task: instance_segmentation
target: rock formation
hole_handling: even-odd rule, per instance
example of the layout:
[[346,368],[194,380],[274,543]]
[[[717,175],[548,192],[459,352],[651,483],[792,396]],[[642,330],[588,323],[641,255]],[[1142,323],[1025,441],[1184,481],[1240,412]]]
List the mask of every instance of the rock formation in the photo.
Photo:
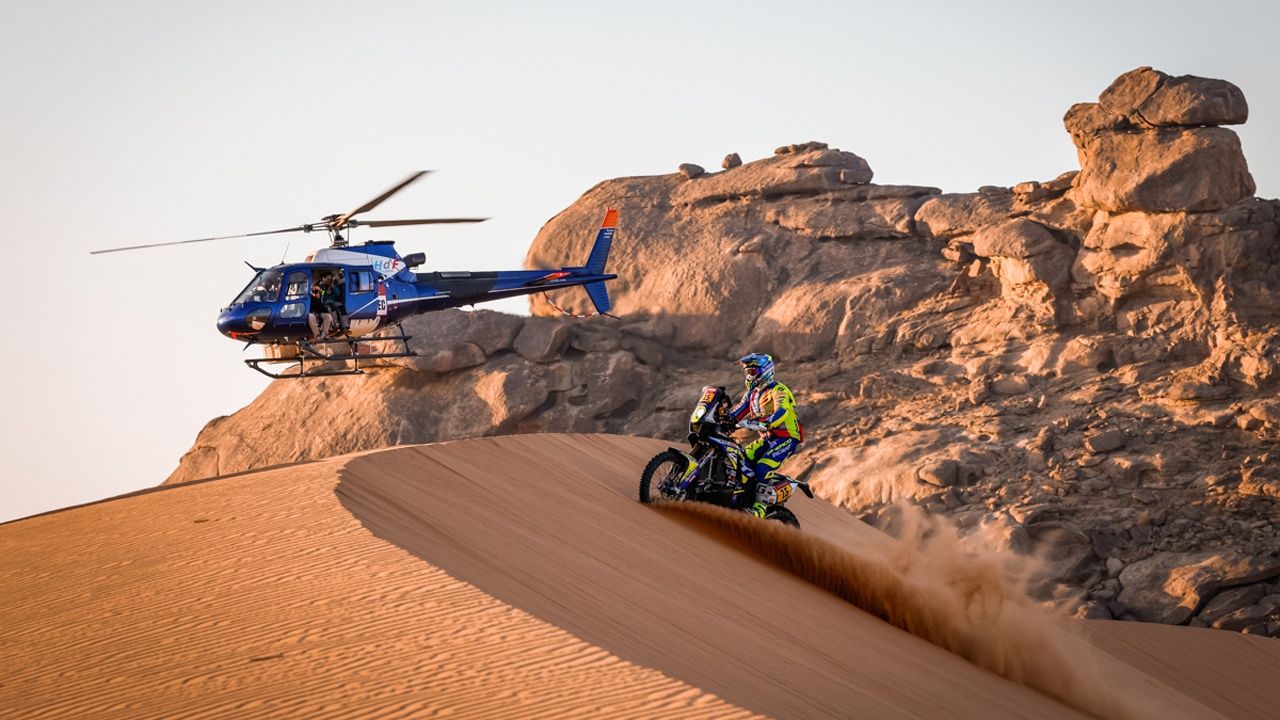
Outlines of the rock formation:
[[[874,523],[890,523],[895,503],[913,502],[1021,552],[1043,556],[1050,571],[1037,588],[1044,595],[1076,592],[1082,615],[1199,624],[1280,635],[1280,533],[1275,526],[1280,478],[1272,445],[1280,433],[1280,405],[1273,400],[1280,366],[1280,201],[1258,199],[1238,139],[1225,125],[1246,120],[1245,97],[1230,83],[1139,68],[1118,78],[1094,103],[1073,105],[1063,120],[1079,151],[1081,169],[1050,179],[956,194],[924,186],[876,186],[867,160],[816,141],[779,147],[774,156],[716,171],[603,181],[547,223],[532,244],[526,263],[543,267],[586,254],[589,232],[607,207],[622,208],[611,288],[618,317],[570,321],[540,296],[532,299],[533,318],[450,311],[412,320],[410,329],[434,350],[364,377],[275,383],[247,409],[208,424],[170,482],[382,446],[507,432],[602,431],[680,438],[700,385],[739,383],[733,359],[748,351],[771,352],[797,395],[810,439],[790,468],[808,474],[818,492]],[[572,311],[590,312],[581,291],[564,291],[554,301]]]

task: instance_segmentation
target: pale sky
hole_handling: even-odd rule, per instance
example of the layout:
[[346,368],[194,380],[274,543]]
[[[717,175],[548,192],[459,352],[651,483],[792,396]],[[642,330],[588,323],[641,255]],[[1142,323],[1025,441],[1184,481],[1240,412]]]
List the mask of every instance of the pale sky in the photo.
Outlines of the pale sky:
[[[242,408],[267,382],[242,364],[241,346],[215,332],[215,315],[249,280],[245,260],[259,266],[300,259],[323,242],[318,236],[284,236],[90,257],[91,249],[279,228],[348,210],[418,168],[439,171],[367,216],[477,215],[495,218],[484,225],[403,229],[355,237],[396,239],[401,252],[426,251],[430,269],[515,269],[540,226],[595,183],[611,177],[672,172],[683,161],[715,168],[728,151],[759,159],[781,144],[818,139],[867,158],[878,182],[934,185],[953,192],[1052,177],[1078,166],[1060,117],[1073,102],[1092,100],[1118,74],[1138,66],[1232,80],[1244,90],[1251,121],[1238,129],[1261,197],[1280,195],[1279,8],[1271,2],[813,2],[558,2],[554,3],[308,2],[7,2],[0,54],[0,193],[11,319],[1,347],[0,521],[156,485],[170,473],[206,421]],[[612,262],[627,262],[624,221]],[[525,304],[510,300],[496,307],[520,313]]]

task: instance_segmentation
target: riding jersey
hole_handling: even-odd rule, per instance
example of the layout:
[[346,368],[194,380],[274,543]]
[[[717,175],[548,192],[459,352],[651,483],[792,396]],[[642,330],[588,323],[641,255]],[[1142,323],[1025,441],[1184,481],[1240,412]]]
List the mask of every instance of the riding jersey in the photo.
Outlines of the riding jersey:
[[763,387],[750,388],[738,403],[730,411],[730,417],[735,423],[745,419],[758,420],[766,425],[765,435],[774,438],[791,438],[799,442],[803,442],[803,429],[796,414],[794,396],[787,386],[775,381]]

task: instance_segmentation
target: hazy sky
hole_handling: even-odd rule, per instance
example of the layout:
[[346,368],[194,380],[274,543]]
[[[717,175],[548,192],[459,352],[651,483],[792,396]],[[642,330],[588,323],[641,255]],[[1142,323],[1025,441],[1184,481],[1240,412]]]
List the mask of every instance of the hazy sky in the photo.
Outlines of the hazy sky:
[[[243,260],[262,266],[301,258],[322,242],[318,236],[288,236],[89,257],[89,249],[285,227],[350,209],[416,169],[439,170],[368,216],[491,215],[481,226],[383,231],[405,252],[425,250],[434,269],[515,269],[540,226],[595,183],[610,177],[671,172],[683,161],[715,168],[728,151],[759,159],[781,144],[818,139],[868,158],[879,182],[935,185],[952,192],[1053,177],[1078,165],[1060,117],[1073,102],[1092,100],[1118,74],[1138,66],[1229,79],[1243,88],[1251,108],[1249,125],[1237,128],[1262,197],[1280,195],[1279,9],[1271,2],[848,2],[442,3],[416,2],[9,2],[0,54],[3,241],[10,319],[3,343],[0,521],[156,484],[169,474],[205,422],[246,405],[267,382],[243,365],[241,347],[215,332],[215,315],[249,279]],[[624,217],[613,262],[626,262]],[[510,300],[499,308],[520,312],[524,303]]]

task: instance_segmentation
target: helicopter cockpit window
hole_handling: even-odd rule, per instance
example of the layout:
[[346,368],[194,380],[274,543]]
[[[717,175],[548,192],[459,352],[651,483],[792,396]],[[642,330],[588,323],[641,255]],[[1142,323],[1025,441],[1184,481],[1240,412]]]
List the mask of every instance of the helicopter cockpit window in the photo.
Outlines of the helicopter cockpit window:
[[279,296],[281,281],[281,274],[278,270],[267,269],[259,272],[254,278],[236,298],[232,304],[240,304],[248,302],[275,302]]
[[308,277],[306,272],[298,271],[289,274],[286,295],[286,300],[294,300],[306,296],[308,292]]

